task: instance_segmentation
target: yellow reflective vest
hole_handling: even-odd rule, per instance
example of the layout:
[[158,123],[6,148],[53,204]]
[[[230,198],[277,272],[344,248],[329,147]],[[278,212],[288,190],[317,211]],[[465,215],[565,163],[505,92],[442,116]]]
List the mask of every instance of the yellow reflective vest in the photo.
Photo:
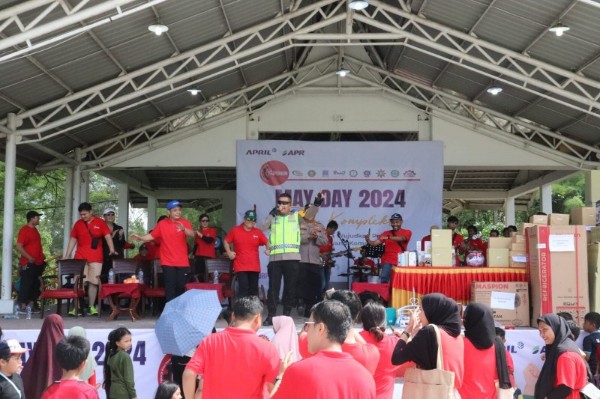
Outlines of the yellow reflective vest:
[[270,254],[273,255],[289,253],[299,253],[301,238],[298,213],[294,212],[286,216],[277,216],[271,221],[270,234]]

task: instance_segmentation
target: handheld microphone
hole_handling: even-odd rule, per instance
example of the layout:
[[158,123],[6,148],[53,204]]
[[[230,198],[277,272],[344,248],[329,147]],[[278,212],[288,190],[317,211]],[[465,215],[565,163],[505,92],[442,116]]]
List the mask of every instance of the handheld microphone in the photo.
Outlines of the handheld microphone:
[[343,237],[342,237],[340,232],[338,230],[337,235],[339,239],[340,237],[340,240],[343,240]]

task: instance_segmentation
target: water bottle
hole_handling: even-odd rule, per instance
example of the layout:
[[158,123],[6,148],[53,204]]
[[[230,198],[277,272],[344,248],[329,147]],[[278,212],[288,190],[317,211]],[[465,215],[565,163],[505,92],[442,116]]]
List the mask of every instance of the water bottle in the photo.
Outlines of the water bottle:
[[144,282],[144,273],[142,268],[140,268],[138,272],[137,280],[138,278],[138,283],[143,284]]
[[213,282],[214,284],[218,284],[219,282],[219,275],[218,271],[215,271],[213,274]]
[[110,284],[114,284],[115,282],[115,277],[114,272],[112,268],[109,269],[108,278],[108,283]]
[[26,308],[26,318],[27,320],[31,320],[32,313],[32,309],[30,305],[27,305]]
[[8,314],[3,316],[4,319],[19,319],[19,306],[17,303],[14,308],[14,313],[12,314]]

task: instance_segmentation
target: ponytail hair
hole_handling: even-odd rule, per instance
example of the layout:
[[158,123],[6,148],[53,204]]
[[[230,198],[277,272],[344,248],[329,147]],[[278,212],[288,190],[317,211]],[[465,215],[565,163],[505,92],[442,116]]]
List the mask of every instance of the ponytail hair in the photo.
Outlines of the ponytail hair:
[[377,342],[381,341],[384,337],[385,328],[386,324],[386,311],[384,307],[380,304],[375,302],[368,302],[363,308],[360,315],[363,326],[363,329],[374,335]]
[[105,358],[103,370],[104,380],[103,384],[108,398],[110,393],[111,379],[111,371],[108,362],[110,358],[117,353],[118,349],[117,343],[126,335],[131,335],[131,332],[127,328],[123,327],[119,327],[109,333],[108,337],[108,341],[105,347]]

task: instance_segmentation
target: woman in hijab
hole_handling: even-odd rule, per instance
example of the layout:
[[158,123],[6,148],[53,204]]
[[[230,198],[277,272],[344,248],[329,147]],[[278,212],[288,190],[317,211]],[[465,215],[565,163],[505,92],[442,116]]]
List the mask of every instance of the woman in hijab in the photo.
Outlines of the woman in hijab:
[[431,370],[436,368],[438,346],[436,334],[431,324],[438,326],[441,338],[441,347],[443,358],[443,370],[455,372],[455,389],[461,389],[464,371],[463,357],[464,347],[463,339],[461,335],[461,321],[459,305],[453,300],[440,293],[435,293],[422,296],[420,308],[412,314],[410,321],[406,329],[402,333],[392,355],[392,364],[399,365],[409,361],[414,362],[419,369]]
[[271,342],[274,344],[278,351],[281,359],[284,359],[288,352],[292,352],[291,362],[295,362],[301,359],[298,347],[298,336],[294,320],[288,316],[278,316],[273,318],[273,327],[275,335]]
[[496,399],[496,389],[495,382],[498,381],[501,388],[510,388],[511,386],[507,364],[504,344],[496,337],[494,321],[491,309],[486,305],[476,303],[466,306],[463,320],[465,329],[464,352],[464,368],[470,370],[464,377],[462,385],[459,391],[462,399]]
[[45,318],[37,340],[21,373],[24,384],[26,398],[40,398],[43,392],[48,386],[61,379],[62,374],[62,370],[54,355],[54,351],[57,344],[64,336],[64,322],[61,316],[57,314],[51,314]]
[[[88,355],[87,362],[82,372],[79,377],[80,380],[86,382],[92,386],[96,387],[96,372],[97,362],[96,364],[94,353],[90,350]],[[84,328],[79,326],[75,326],[70,329],[67,336],[79,336],[87,339],[86,332]]]
[[580,399],[579,392],[587,383],[591,376],[587,363],[581,356],[579,349],[570,337],[570,331],[565,320],[556,314],[546,314],[537,320],[541,338],[545,341],[545,361],[541,370],[535,386],[535,399]]

